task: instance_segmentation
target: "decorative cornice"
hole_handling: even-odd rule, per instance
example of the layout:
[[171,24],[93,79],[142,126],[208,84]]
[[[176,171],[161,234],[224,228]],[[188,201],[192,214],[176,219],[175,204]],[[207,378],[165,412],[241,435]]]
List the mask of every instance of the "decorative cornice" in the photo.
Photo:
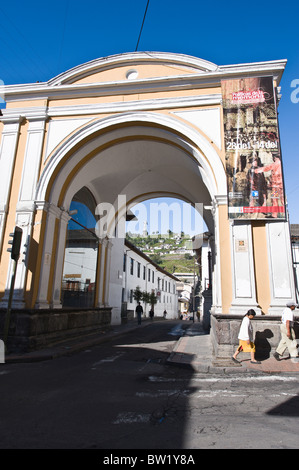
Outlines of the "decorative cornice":
[[35,201],[35,209],[36,211],[41,210],[45,211],[46,212],[47,212],[50,205],[51,204],[47,201]]
[[172,108],[221,105],[221,94],[209,94],[207,95],[200,95],[188,97],[168,98],[162,98],[147,100],[137,100],[126,102],[121,101],[110,103],[65,106],[49,107],[47,111],[42,108],[19,108],[5,109],[5,119],[17,119],[18,116],[30,120],[45,120],[49,117],[94,115],[112,113],[119,113],[155,110],[165,108],[169,109]]
[[[109,82],[72,84],[60,84],[54,80],[45,83],[41,83],[20,85],[10,85],[4,86],[4,91],[7,102],[36,99],[65,99],[81,97],[106,96],[114,96],[128,94],[138,94],[154,92],[178,91],[182,90],[199,89],[209,87],[219,87],[222,79],[250,76],[257,76],[272,75],[279,85],[281,77],[286,65],[286,60],[272,61],[222,66],[197,73],[191,73],[184,75],[169,76],[143,79],[125,80]],[[134,66],[134,58],[132,58],[132,62],[128,62],[128,66]],[[90,71],[92,74],[92,67]]]
[[8,108],[2,110],[3,116],[1,116],[0,121],[5,123],[22,122],[25,118],[29,121],[44,121],[48,118],[47,111],[47,107],[28,107],[24,108]]
[[[6,109],[2,109],[2,114],[4,114],[0,117],[0,121],[4,123],[5,124],[16,124],[19,128],[19,126],[22,122],[24,120],[24,116],[21,114],[12,110],[11,111],[13,112],[5,112],[7,111]],[[6,131],[4,127],[3,133]]]
[[122,113],[128,112],[147,111],[165,108],[175,108],[200,106],[219,105],[221,102],[221,94],[210,94],[208,95],[202,95],[189,97],[169,98],[164,98],[148,100],[136,100],[128,102],[118,101],[120,102],[98,104],[82,105],[55,107],[48,108],[48,116],[50,117],[59,116],[84,115],[121,112]]
[[223,195],[216,194],[214,200],[215,198],[215,204],[218,206],[223,205],[227,205],[227,194],[221,194]]

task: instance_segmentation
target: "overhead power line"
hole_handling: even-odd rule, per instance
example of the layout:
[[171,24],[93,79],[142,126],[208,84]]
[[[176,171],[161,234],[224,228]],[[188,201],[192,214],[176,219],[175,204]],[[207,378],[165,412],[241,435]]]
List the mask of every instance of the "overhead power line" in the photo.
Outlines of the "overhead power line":
[[138,49],[139,43],[141,36],[145,20],[149,4],[150,0],[148,0],[147,3],[144,15],[142,24],[139,35],[137,43],[135,50],[135,53]]
[[67,0],[66,5],[64,21],[62,33],[62,35],[60,49],[58,64],[58,69],[60,69],[62,58],[63,49],[64,45],[65,36],[67,20],[69,8],[69,0]]

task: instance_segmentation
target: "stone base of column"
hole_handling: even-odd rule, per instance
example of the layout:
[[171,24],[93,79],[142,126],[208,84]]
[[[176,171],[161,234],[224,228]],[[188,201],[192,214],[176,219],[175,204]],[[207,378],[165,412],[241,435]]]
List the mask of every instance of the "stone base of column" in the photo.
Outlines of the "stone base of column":
[[[211,316],[211,338],[213,357],[217,360],[227,358],[225,359],[231,358],[239,343],[238,336],[242,320],[244,315],[237,314],[233,315],[229,314],[216,315],[212,313]],[[277,316],[267,314],[257,316],[252,320],[253,332],[253,337],[256,347],[256,357],[260,357],[262,359],[268,358],[275,350],[280,340],[280,333],[281,315]]]

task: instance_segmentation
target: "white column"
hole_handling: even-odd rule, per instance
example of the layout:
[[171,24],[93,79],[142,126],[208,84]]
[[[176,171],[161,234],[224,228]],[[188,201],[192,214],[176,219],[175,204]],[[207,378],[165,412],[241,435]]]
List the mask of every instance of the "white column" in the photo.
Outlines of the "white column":
[[[23,230],[20,251],[20,256],[17,264],[17,268],[14,287],[14,294],[12,303],[12,307],[17,309],[21,309],[25,307],[25,301],[24,297],[26,284],[26,280],[27,266],[25,260],[25,256],[23,253],[25,250],[25,244],[27,245],[26,250],[30,249],[29,248],[29,242],[32,228],[33,212],[24,212],[16,214],[16,220],[15,225],[19,227]],[[12,273],[13,265],[11,259],[9,265],[5,293],[1,305],[3,308],[7,307]]]
[[61,297],[61,289],[63,269],[65,254],[66,235],[68,222],[70,219],[70,215],[65,211],[61,212],[60,220],[58,238],[55,259],[55,266],[53,283],[52,302],[50,300],[50,304],[52,308],[62,308]]
[[112,308],[111,313],[111,324],[115,325],[121,323],[122,290],[123,287],[125,287],[125,273],[123,272],[124,254],[125,249],[124,242],[124,238],[119,237],[115,237],[113,240],[113,247],[111,250],[111,257],[110,268],[108,297],[106,297],[106,303],[108,300],[108,306]]
[[99,248],[100,252],[99,265],[97,280],[98,302],[97,307],[104,307],[103,298],[104,281],[105,263],[107,239],[99,239]]
[[38,174],[41,162],[42,147],[44,138],[46,114],[41,114],[43,115],[34,118],[34,120],[30,121],[27,133],[27,138],[21,182],[17,207],[17,211],[34,210],[34,196],[35,196]]
[[[12,306],[15,308],[24,308],[25,304],[25,299],[24,299],[26,279],[27,269],[26,263],[23,262],[24,257],[22,254],[24,250],[24,244],[27,244],[27,250],[30,251],[30,239],[32,231],[32,225],[35,208],[34,198],[41,158],[42,146],[44,135],[45,120],[46,116],[43,114],[40,116],[36,116],[32,122],[29,122],[23,168],[18,201],[16,209],[16,216],[15,225],[19,226],[23,231],[21,249],[21,254],[18,262],[14,290],[14,297]],[[7,280],[6,291],[3,299],[4,305],[8,299],[10,283],[12,271],[12,263],[10,263]]]
[[[7,117],[0,118],[4,124],[0,148],[0,246],[2,245],[4,232],[9,204],[10,191],[11,187],[17,147],[20,131],[20,125],[23,119],[22,115],[13,117]],[[12,305],[13,308],[24,307],[23,297],[24,283],[20,292],[20,280],[24,274],[24,264],[22,264],[22,257],[20,257],[17,268],[15,284],[14,297]],[[30,214],[24,214],[23,217],[17,217],[16,222],[23,230],[21,253],[26,238],[28,234],[27,229],[30,225]],[[6,283],[5,293],[1,303],[1,308],[6,308],[7,306],[13,266],[11,259],[8,268]]]
[[232,222],[231,227],[231,243],[232,265],[232,272],[233,298],[230,310],[230,313],[245,313],[250,308],[254,309],[257,314],[261,314],[261,310],[257,303],[256,296],[255,279],[252,234],[251,222]]
[[106,258],[106,264],[105,269],[106,267],[105,277],[104,294],[104,305],[105,307],[109,306],[109,295],[110,277],[111,257],[111,250],[113,245],[111,241],[107,239]]
[[222,313],[222,296],[221,275],[221,271],[220,242],[219,217],[219,206],[223,205],[227,205],[227,195],[216,195],[213,201],[212,213],[214,220],[214,237],[210,237],[209,243],[211,248],[212,260],[212,265],[214,263],[214,268],[212,274],[212,312],[216,314]]
[[266,224],[267,241],[268,249],[269,270],[271,301],[269,313],[273,315],[280,315],[283,308],[285,308],[287,302],[296,300],[294,275],[292,259],[291,243],[289,225],[287,221],[272,221]]
[[39,287],[35,308],[40,309],[45,308],[49,308],[48,295],[48,289],[50,270],[52,258],[53,254],[55,255],[55,252],[53,253],[53,243],[56,221],[57,218],[60,218],[61,210],[56,206],[50,204],[44,208],[47,209],[47,217],[44,243],[43,247],[43,251],[40,274]]

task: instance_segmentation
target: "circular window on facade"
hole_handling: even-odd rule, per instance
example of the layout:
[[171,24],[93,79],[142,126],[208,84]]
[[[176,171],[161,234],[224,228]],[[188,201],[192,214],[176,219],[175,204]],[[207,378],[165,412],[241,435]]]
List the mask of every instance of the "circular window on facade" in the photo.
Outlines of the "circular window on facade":
[[129,80],[137,79],[138,77],[138,71],[136,70],[131,69],[129,70],[128,70],[126,74],[126,78]]

